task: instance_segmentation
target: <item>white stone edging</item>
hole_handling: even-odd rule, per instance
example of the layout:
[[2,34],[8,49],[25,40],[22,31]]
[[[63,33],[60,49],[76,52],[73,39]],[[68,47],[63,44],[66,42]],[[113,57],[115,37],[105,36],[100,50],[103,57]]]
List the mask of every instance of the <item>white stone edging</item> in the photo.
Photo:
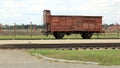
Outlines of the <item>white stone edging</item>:
[[32,53],[33,56],[38,56],[36,57],[41,58],[48,61],[60,62],[67,63],[78,63],[89,64],[93,64],[97,65],[99,63],[97,62],[86,62],[82,61],[70,60],[57,59],[47,57],[36,53]]

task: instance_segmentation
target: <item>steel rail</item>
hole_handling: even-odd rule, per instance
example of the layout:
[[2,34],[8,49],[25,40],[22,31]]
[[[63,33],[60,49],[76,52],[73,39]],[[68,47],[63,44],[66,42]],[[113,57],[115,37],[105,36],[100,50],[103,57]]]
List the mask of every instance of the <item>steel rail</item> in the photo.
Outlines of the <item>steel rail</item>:
[[28,49],[35,48],[33,49],[44,48],[77,48],[75,49],[80,48],[98,48],[98,49],[102,47],[103,48],[116,48],[120,49],[120,43],[76,43],[62,44],[33,44],[29,43],[31,44],[0,44],[0,49]]

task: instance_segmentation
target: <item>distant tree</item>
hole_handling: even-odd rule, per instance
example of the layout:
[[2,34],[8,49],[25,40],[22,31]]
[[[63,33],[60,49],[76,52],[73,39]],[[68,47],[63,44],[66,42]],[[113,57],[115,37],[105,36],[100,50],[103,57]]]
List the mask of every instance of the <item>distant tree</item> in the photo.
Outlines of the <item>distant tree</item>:
[[21,26],[21,29],[25,29],[25,25],[23,23]]
[[29,26],[31,25],[25,25],[25,29],[29,29]]
[[0,33],[2,30],[2,24],[0,24]]
[[104,31],[110,26],[107,24],[103,24],[102,27],[102,28]]
[[6,23],[4,27],[5,29],[9,29],[9,27]]
[[7,29],[10,30],[14,28],[14,26],[5,24],[3,28],[3,29]]
[[110,25],[106,24],[103,24],[102,27],[108,27]]
[[[23,24],[19,25],[16,24],[16,28],[19,29],[29,29],[30,28],[30,24],[25,24],[27,25]],[[14,29],[14,25],[10,25],[7,24],[3,25],[3,29],[10,29],[8,30]],[[43,29],[44,27],[44,25],[39,25],[33,24],[32,27],[33,25],[32,29],[36,28],[37,29]]]
[[108,25],[110,26],[114,26],[113,22],[112,24]]

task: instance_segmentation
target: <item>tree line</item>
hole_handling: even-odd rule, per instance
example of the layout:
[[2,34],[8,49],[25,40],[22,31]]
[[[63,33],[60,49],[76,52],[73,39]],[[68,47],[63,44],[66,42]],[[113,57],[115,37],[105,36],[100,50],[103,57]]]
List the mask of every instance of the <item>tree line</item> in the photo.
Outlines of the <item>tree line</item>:
[[[27,25],[23,24],[19,25],[15,24],[16,25],[10,25],[6,24],[4,25],[0,24],[0,29],[7,29],[11,30],[15,28],[20,29],[27,29],[31,28],[32,25],[32,29],[44,29],[44,25],[40,25],[32,24],[25,24]],[[111,26],[118,25],[120,24],[102,24],[102,27],[103,29]]]
[[33,25],[28,24],[24,25],[26,24],[16,25],[10,25],[4,24],[6,25],[1,25],[0,28],[4,29],[8,29],[11,30],[15,28],[20,29],[27,29],[31,28],[32,25],[32,29],[43,29],[45,27],[43,25],[39,25],[31,24]]

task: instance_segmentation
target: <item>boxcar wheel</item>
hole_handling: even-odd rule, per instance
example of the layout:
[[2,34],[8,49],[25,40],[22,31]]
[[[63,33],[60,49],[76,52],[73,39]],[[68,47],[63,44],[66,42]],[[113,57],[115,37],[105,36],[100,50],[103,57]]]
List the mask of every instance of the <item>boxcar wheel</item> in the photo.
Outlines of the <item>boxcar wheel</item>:
[[63,39],[64,35],[64,33],[60,32],[54,32],[53,34],[56,39]]
[[92,33],[82,33],[82,35],[81,35],[83,39],[90,39],[92,37]]
[[56,39],[57,37],[57,35],[54,31],[53,35]]
[[81,35],[82,39],[86,39],[85,34],[82,33]]

